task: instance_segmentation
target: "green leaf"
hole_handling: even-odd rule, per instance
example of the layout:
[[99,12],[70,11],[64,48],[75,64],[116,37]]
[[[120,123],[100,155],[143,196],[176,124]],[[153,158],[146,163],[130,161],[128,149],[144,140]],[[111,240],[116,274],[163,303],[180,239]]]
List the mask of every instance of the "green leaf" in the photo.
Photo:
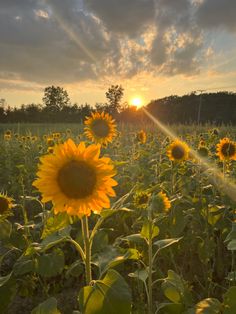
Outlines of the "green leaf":
[[228,250],[232,250],[232,251],[236,250],[236,239],[231,240],[228,244],[227,247]]
[[[149,235],[150,225],[148,221],[147,221],[143,224],[141,232],[141,236],[142,236],[147,239],[149,239]],[[151,237],[152,239],[156,237],[157,235],[158,237],[159,232],[159,228],[157,226],[153,225],[152,224]]]
[[1,287],[6,284],[11,277],[12,273],[9,274],[5,276],[1,277],[0,278],[0,287]]
[[208,223],[213,226],[215,225],[217,221],[221,218],[222,214],[220,213],[219,212],[219,208],[217,206],[213,206],[208,208],[208,216],[207,214]]
[[34,271],[34,261],[30,259],[26,258],[24,258],[22,259],[17,261],[14,266],[13,269],[13,271],[16,276],[23,275],[30,272]]
[[224,309],[223,314],[235,314],[236,312],[236,286],[232,286],[224,295]]
[[139,244],[143,244],[145,243],[145,239],[142,235],[138,233],[139,234],[134,234],[126,236],[127,237],[125,237],[121,239],[126,240],[133,243]]
[[36,250],[39,251],[43,252],[62,242],[66,241],[70,236],[71,228],[72,230],[71,226],[69,226],[65,228],[50,235],[44,239],[41,243],[36,246],[35,247]]
[[80,260],[76,261],[72,264],[70,266],[67,270],[65,275],[67,279],[70,276],[77,277],[83,274],[84,272],[84,267]]
[[[4,285],[0,286],[0,313],[7,313],[6,309],[12,300],[15,296],[17,292],[17,288],[15,280],[12,278],[8,279],[10,280],[5,281]],[[6,275],[5,277],[7,277]]]
[[97,280],[93,286],[87,286],[82,289],[79,294],[79,303],[82,314],[103,314],[107,313],[112,314],[131,314],[131,295],[129,287],[121,275],[114,270],[109,270],[103,280]]
[[192,299],[191,295],[189,291],[189,288],[184,280],[177,274],[174,271],[170,270],[168,272],[168,277],[164,279],[164,281],[162,284],[162,289],[166,297],[170,300],[175,303],[182,303],[186,305],[191,305],[192,303]]
[[148,268],[146,269],[140,269],[139,271],[139,269],[134,272],[135,273],[130,273],[128,276],[132,278],[136,278],[142,281],[142,282],[146,282],[146,281],[148,277]]
[[225,240],[225,242],[231,241],[232,240],[236,240],[236,222],[232,222],[232,228],[230,232],[227,236]]
[[4,240],[9,239],[12,231],[12,225],[8,220],[4,220],[6,221],[0,222],[0,240]]
[[167,314],[183,314],[184,310],[184,308],[183,304],[177,303],[160,303],[157,308],[156,313]]
[[127,260],[138,260],[140,256],[139,250],[130,248],[131,249],[127,249],[124,255],[117,256],[117,257],[109,262],[106,267],[105,270],[106,271],[111,268],[113,268],[120,264],[125,262]]
[[196,305],[195,312],[197,314],[219,314],[223,312],[221,312],[222,306],[218,299],[212,298],[208,298],[201,301]]
[[139,259],[140,255],[139,251],[136,249],[126,249],[128,250],[123,249],[123,250],[116,248],[112,246],[106,246],[105,250],[94,256],[93,257],[93,263],[97,265],[100,270],[100,273],[104,274],[109,268],[111,268],[115,267],[120,264],[125,262],[127,260],[132,259],[136,260]]
[[41,238],[44,239],[50,235],[64,228],[70,224],[70,220],[68,215],[66,214],[68,213],[60,213],[56,215],[52,212],[51,212],[49,217],[47,217],[44,227],[43,232]]
[[158,246],[158,251],[159,251],[172,245],[178,242],[183,238],[181,237],[179,238],[165,239],[156,241],[156,242],[153,243]]
[[182,211],[180,207],[179,209],[175,209],[174,212],[172,219],[170,223],[169,231],[171,236],[173,237],[177,237],[182,233],[186,226],[188,222],[188,218],[184,215],[183,209]]
[[46,277],[51,277],[56,276],[62,272],[64,268],[64,254],[62,250],[58,249],[56,249],[51,253],[42,255],[38,257],[37,258],[35,264],[35,271],[40,275]]
[[171,301],[175,303],[177,303],[181,300],[181,296],[177,289],[173,286],[168,285],[167,287],[164,287],[164,285],[161,287],[163,287],[164,293],[167,298]]
[[109,217],[121,211],[125,212],[129,212],[129,213],[133,212],[133,210],[123,207],[119,208],[113,209],[106,209],[101,211],[100,216],[104,219]]
[[32,310],[31,314],[58,314],[62,313],[57,309],[57,300],[55,298],[51,297],[42,303],[40,303],[37,307]]
[[108,235],[106,231],[102,229],[97,231],[94,237],[92,245],[92,255],[99,252],[103,249],[108,245]]

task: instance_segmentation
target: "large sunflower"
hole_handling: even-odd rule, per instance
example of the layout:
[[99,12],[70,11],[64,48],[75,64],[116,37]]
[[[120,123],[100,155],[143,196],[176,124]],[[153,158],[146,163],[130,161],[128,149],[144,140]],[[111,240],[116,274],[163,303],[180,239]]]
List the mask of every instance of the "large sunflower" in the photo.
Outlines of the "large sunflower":
[[84,141],[77,145],[70,139],[63,144],[56,145],[52,154],[41,157],[40,161],[39,170],[37,173],[38,178],[33,184],[42,194],[43,202],[52,201],[54,206],[55,213],[62,212],[66,212],[70,215],[76,215],[80,217],[91,214],[91,210],[98,213],[104,208],[110,208],[110,203],[109,196],[116,196],[112,187],[118,184],[112,178],[115,174],[114,168],[111,163],[111,159],[103,157],[99,159],[100,151],[100,145],[92,145],[85,147]]
[[223,138],[225,139],[221,139],[219,143],[217,145],[217,154],[216,154],[222,161],[227,160],[236,160],[236,143],[228,138]]
[[103,113],[95,112],[97,113],[92,113],[91,116],[86,118],[85,122],[84,122],[86,126],[85,129],[85,133],[88,138],[96,143],[107,145],[110,141],[111,143],[113,139],[117,134],[116,126],[115,121],[112,117],[112,116],[107,113],[101,112]]
[[180,162],[185,160],[189,158],[189,155],[190,149],[186,143],[179,140],[176,140],[170,144],[167,150],[167,156],[168,156],[170,160]]

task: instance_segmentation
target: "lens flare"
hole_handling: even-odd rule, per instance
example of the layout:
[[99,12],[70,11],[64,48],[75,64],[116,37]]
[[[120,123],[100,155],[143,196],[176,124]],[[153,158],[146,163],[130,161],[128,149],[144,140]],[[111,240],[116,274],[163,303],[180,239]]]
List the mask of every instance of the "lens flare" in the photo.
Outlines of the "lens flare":
[[[216,166],[203,158],[194,150],[190,147],[191,149],[191,154],[195,159],[199,161],[202,168],[206,173],[209,177],[210,182],[219,190],[217,191],[223,192],[234,201],[236,201],[236,184],[230,180],[231,179],[225,177],[222,172],[221,172],[215,167]],[[148,112],[148,110],[143,107],[142,108],[143,112],[150,118],[159,129],[173,140],[180,140],[174,132],[168,128],[158,120],[158,119]]]

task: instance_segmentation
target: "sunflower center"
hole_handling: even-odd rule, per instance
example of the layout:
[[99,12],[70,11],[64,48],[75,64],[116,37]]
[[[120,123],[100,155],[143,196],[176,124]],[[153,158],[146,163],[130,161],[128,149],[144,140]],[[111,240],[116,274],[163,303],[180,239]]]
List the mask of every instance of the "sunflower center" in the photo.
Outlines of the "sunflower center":
[[221,151],[222,153],[225,157],[229,157],[233,156],[236,152],[235,145],[231,143],[227,143],[223,144]]
[[61,168],[58,173],[57,181],[59,186],[61,190],[67,197],[77,199],[81,199],[90,196],[93,192],[97,181],[96,174],[94,168],[84,161],[80,161],[72,160]]
[[9,201],[4,197],[0,197],[0,214],[2,214],[8,210],[9,208]]
[[98,119],[94,121],[92,125],[92,129],[95,135],[99,137],[104,137],[108,136],[110,130],[108,125],[106,121],[101,119]]
[[185,153],[185,151],[183,147],[178,145],[178,146],[173,147],[172,150],[172,155],[174,159],[182,159],[184,157]]

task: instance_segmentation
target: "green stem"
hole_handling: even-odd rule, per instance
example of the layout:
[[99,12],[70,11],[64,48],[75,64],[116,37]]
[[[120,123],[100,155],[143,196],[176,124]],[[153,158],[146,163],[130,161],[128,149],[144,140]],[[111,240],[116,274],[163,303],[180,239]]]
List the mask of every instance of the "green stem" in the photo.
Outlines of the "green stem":
[[148,314],[152,314],[152,275],[153,262],[152,241],[152,233],[153,229],[152,218],[152,210],[153,209],[149,208],[148,218],[149,224],[149,229],[148,248],[148,257],[149,261],[148,278],[148,292],[149,296],[148,301]]
[[69,237],[68,242],[72,243],[80,254],[83,261],[84,263],[85,261],[85,254],[82,248],[79,243],[78,243],[74,240],[71,238],[70,239]]
[[82,228],[83,239],[84,243],[85,259],[85,264],[86,280],[86,284],[89,285],[92,280],[91,267],[91,245],[89,237],[88,219],[87,216],[83,216],[81,220]]

